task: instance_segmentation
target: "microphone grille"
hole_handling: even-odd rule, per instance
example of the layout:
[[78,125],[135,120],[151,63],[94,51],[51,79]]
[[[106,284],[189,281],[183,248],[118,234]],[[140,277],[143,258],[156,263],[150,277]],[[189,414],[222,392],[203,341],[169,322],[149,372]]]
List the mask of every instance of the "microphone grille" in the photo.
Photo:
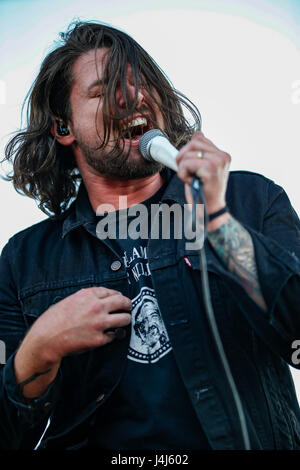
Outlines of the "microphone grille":
[[154,137],[161,136],[165,137],[165,136],[160,130],[156,129],[152,129],[148,131],[141,137],[139,144],[139,150],[143,157],[148,160],[153,161],[153,160],[147,148],[149,143]]

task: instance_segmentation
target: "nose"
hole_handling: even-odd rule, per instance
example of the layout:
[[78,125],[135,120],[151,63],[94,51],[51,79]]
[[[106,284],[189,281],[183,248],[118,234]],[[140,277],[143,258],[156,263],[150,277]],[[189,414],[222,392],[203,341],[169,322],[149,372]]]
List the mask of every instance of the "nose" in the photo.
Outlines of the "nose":
[[[118,87],[116,93],[116,101],[120,109],[125,109],[133,103],[135,99],[136,88],[135,84],[131,81],[128,80],[126,84],[127,92],[127,97],[126,99],[125,89],[123,93],[121,86],[120,84]],[[137,100],[136,104],[136,108],[140,107],[144,99],[144,96],[141,89],[139,87],[138,90],[136,100]]]

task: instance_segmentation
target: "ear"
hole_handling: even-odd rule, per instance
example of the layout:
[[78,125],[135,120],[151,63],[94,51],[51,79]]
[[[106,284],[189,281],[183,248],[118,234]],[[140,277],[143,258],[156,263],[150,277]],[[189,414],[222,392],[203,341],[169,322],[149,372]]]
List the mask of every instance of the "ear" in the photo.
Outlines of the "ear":
[[73,134],[69,125],[64,124],[64,123],[61,118],[55,117],[52,120],[51,133],[60,144],[66,146],[72,145],[75,139],[75,138]]

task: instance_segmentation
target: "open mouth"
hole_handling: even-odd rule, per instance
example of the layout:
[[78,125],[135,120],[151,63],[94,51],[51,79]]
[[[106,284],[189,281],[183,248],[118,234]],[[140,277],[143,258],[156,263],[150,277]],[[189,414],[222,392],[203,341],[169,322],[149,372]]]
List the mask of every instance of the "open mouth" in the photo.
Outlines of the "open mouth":
[[121,135],[122,139],[127,140],[135,141],[139,139],[145,133],[149,130],[153,128],[151,121],[144,117],[138,117],[128,122],[126,128],[122,131]]

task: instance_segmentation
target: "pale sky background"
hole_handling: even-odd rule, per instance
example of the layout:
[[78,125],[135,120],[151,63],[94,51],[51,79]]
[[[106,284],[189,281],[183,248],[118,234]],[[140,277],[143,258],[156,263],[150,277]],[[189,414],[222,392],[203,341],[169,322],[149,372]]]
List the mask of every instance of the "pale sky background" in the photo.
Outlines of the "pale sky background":
[[[284,187],[296,211],[300,214],[299,170],[300,146],[300,0],[139,0],[50,0],[0,0],[0,151],[2,160],[4,147],[10,134],[20,127],[21,105],[38,71],[42,60],[52,47],[60,32],[65,30],[70,22],[75,19],[103,21],[124,30],[131,35],[147,50],[166,73],[176,88],[183,92],[199,107],[203,121],[203,133],[220,148],[230,153],[232,157],[231,169],[245,169],[263,174]],[[10,183],[0,180],[0,203],[2,221],[0,233],[0,251],[12,234],[45,218],[34,201],[17,194]],[[291,368],[299,399],[300,395],[300,372]]]

